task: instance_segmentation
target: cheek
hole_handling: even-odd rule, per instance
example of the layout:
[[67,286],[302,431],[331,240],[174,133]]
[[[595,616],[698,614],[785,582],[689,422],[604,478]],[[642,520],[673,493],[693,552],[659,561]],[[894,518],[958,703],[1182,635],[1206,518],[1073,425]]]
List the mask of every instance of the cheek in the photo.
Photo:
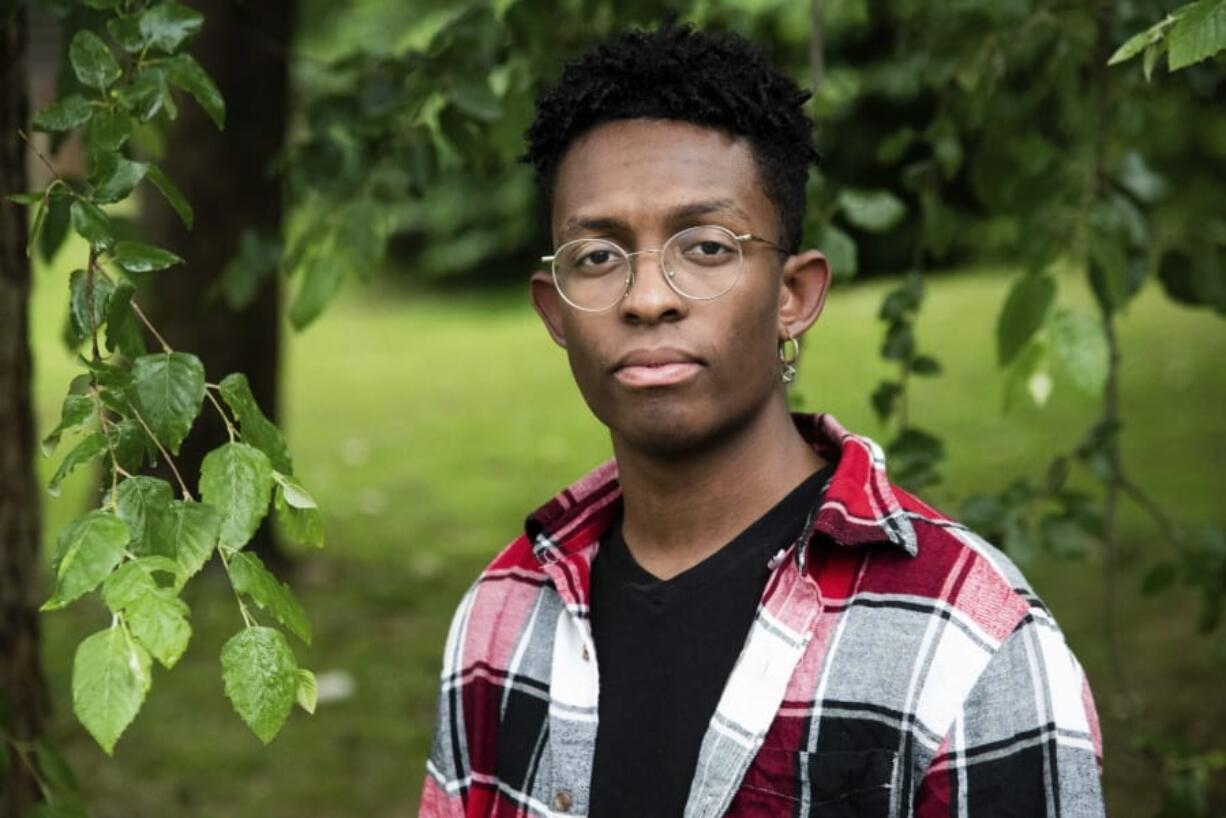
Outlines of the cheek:
[[729,385],[740,391],[759,391],[766,382],[773,381],[777,360],[777,307],[770,299],[760,298],[752,302],[744,304],[727,318],[727,331],[722,343],[725,350],[723,357],[730,371],[723,373],[736,381]]

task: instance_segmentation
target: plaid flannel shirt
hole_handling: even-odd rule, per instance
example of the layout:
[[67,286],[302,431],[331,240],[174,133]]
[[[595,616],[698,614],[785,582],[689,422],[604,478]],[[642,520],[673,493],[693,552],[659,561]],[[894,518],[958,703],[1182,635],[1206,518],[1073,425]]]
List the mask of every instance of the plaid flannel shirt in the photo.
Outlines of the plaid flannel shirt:
[[[814,449],[837,465],[820,505],[812,511],[800,538],[775,558],[754,622],[702,740],[684,816],[690,818],[765,816],[1103,816],[1101,734],[1090,688],[1058,625],[1010,559],[976,534],[887,481],[882,449],[870,439],[847,433],[831,415],[797,415],[793,419]],[[590,565],[621,496],[615,462],[609,460],[528,517],[526,531],[501,552],[462,597],[445,645],[436,729],[421,794],[420,816],[580,816],[588,814],[600,678],[589,620]]]

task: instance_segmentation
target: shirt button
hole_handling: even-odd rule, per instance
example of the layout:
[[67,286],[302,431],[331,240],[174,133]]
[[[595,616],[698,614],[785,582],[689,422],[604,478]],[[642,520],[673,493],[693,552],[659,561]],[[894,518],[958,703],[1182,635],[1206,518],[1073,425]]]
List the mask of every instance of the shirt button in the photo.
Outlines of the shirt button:
[[553,797],[553,808],[562,812],[568,812],[572,805],[572,798],[569,792],[565,790],[558,790]]
[[590,660],[590,656],[588,648],[585,644],[582,649],[582,658],[585,662]]

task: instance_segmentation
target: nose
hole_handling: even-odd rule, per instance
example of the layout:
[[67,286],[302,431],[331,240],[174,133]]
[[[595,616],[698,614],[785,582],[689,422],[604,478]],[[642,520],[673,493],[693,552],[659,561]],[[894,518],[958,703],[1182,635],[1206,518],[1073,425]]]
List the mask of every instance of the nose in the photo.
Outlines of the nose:
[[[643,250],[628,254],[628,262],[631,267],[631,286],[620,303],[620,311],[623,319],[632,324],[651,324],[667,321],[677,321],[688,313],[688,301],[676,292],[667,281],[660,250]],[[644,256],[652,257],[650,264],[655,270],[647,268],[647,260]]]

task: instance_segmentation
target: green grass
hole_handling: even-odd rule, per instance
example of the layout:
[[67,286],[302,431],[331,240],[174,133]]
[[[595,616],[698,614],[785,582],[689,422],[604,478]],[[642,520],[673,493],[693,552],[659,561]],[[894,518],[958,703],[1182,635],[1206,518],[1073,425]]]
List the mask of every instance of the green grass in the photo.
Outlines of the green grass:
[[[316,629],[313,647],[296,646],[302,663],[319,673],[346,670],[357,682],[353,698],[322,704],[313,718],[298,713],[267,749],[241,725],[222,693],[217,653],[242,620],[221,577],[207,573],[188,587],[195,634],[184,660],[170,673],[159,668],[143,711],[108,760],[69,712],[72,651],[78,640],[110,621],[95,599],[44,617],[46,667],[56,711],[50,728],[79,773],[97,816],[259,816],[265,818],[414,815],[432,723],[439,654],[453,605],[484,562],[518,531],[525,513],[610,453],[608,440],[573,388],[563,353],[549,342],[522,294],[410,295],[373,287],[349,290],[318,324],[290,340],[285,366],[286,424],[298,474],[326,511],[327,548],[302,554],[296,586]],[[1226,708],[1221,696],[1224,666],[1208,641],[1193,635],[1194,606],[1178,592],[1146,599],[1135,592],[1139,575],[1167,549],[1148,519],[1126,506],[1124,645],[1146,709],[1126,722],[1115,721],[1102,641],[1100,568],[1094,557],[1076,564],[1040,559],[1026,571],[1059,619],[1090,674],[1104,722],[1109,808],[1114,816],[1155,813],[1157,774],[1128,747],[1135,729],[1167,729],[1196,746],[1222,745]],[[1073,444],[1094,414],[1094,402],[1060,381],[1048,406],[1001,413],[1002,378],[994,368],[993,326],[1008,276],[989,270],[934,279],[919,331],[921,347],[942,359],[947,374],[915,385],[912,418],[947,441],[946,481],[926,495],[950,511],[970,491],[998,488],[1018,473],[1038,474],[1050,455]],[[1217,456],[1226,451],[1225,382],[1226,330],[1219,318],[1173,306],[1151,286],[1122,319],[1126,463],[1180,521],[1226,521]],[[875,313],[887,283],[838,288],[805,345],[798,388],[808,409],[833,411],[850,429],[883,438],[866,396],[887,369],[877,355],[882,330]],[[34,305],[37,410],[43,428],[51,427],[73,368],[56,339],[64,302],[64,270],[40,272]],[[89,475],[73,475],[60,498],[45,503],[47,542],[89,503]],[[1087,302],[1068,280],[1068,301]],[[58,459],[40,463],[45,481]]]

